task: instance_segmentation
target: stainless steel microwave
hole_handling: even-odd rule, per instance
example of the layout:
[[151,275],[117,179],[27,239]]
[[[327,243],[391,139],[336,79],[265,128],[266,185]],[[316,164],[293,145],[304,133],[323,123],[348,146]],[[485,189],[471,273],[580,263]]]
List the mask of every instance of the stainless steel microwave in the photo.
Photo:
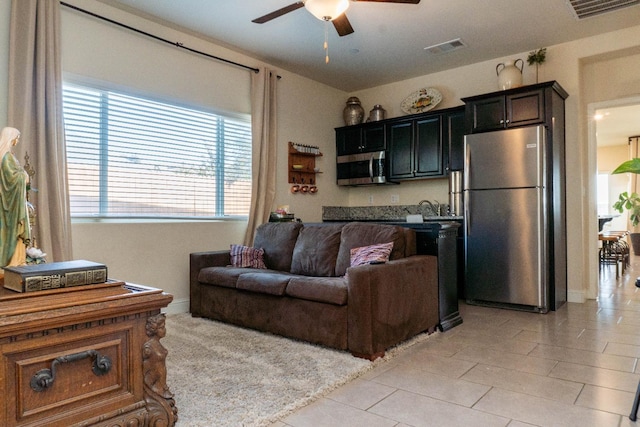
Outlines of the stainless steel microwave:
[[337,156],[337,185],[360,185],[384,184],[389,183],[387,179],[388,166],[385,151],[377,151],[373,152],[361,153],[356,154]]

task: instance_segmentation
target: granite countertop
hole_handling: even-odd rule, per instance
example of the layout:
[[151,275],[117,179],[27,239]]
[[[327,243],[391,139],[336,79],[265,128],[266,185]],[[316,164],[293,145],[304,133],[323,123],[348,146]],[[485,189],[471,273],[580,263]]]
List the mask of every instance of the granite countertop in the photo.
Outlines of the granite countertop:
[[[384,222],[407,223],[406,216],[410,214],[415,215],[422,215],[424,220],[428,222],[458,221],[464,218],[461,216],[446,216],[440,215],[432,210],[430,206],[426,205],[393,205],[389,206],[374,206],[352,207],[323,206],[322,220],[326,222],[329,221],[371,221]],[[443,205],[445,211],[449,205]]]

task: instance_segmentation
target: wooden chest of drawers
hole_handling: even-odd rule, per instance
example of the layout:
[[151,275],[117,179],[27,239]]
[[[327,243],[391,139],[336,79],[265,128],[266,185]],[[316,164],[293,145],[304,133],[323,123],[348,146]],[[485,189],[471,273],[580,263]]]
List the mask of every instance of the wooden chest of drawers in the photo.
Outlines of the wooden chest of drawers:
[[164,335],[164,316],[159,310],[168,305],[173,297],[158,289],[118,282],[105,284],[21,294],[2,289],[0,293],[0,366],[0,426],[125,426],[136,427],[161,425],[170,427],[177,421],[177,411],[173,397],[166,385],[165,350],[159,341]]

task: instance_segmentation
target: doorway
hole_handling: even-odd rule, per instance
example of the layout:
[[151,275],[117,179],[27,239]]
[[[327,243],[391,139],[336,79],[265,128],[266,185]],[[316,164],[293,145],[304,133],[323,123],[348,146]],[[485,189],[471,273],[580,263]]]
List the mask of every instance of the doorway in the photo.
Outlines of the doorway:
[[[612,206],[622,191],[627,191],[629,187],[629,174],[619,175],[610,175],[611,171],[630,156],[629,145],[629,137],[640,135],[640,97],[633,97],[589,104],[588,108],[589,126],[589,164],[591,193],[590,215],[597,216],[610,215],[615,217],[603,225],[606,229],[615,230],[628,230],[627,211],[621,214],[613,210]],[[590,240],[587,246],[590,255],[589,262],[591,278],[596,280],[589,280],[588,298],[596,298],[598,294],[599,272],[599,265],[597,261],[598,242],[595,238]],[[598,224],[598,218],[591,218],[589,223]]]

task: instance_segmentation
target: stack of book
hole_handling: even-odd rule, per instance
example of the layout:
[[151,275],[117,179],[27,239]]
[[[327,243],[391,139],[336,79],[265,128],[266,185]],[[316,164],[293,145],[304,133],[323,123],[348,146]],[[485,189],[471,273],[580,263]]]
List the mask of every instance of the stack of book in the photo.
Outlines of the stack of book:
[[9,266],[4,268],[4,287],[11,290],[19,292],[28,292],[103,283],[107,281],[107,269],[106,265],[90,261],[82,260],[69,261],[19,266]]

